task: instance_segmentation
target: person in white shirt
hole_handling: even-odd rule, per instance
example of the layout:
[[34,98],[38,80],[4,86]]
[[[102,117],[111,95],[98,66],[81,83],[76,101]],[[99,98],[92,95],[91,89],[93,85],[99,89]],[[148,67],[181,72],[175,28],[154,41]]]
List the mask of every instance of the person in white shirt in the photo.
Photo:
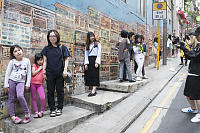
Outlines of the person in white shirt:
[[96,90],[97,86],[100,86],[99,73],[100,66],[101,62],[101,43],[97,42],[95,36],[93,32],[88,32],[87,35],[86,45],[85,56],[84,64],[85,68],[85,85],[91,87],[92,87],[92,91],[88,94],[88,97],[95,96],[96,94]]
[[172,56],[172,52],[171,52],[173,48],[172,41],[172,35],[170,33],[168,36],[167,45],[167,49],[168,57],[171,57]]
[[26,100],[24,96],[24,90],[27,89],[27,91],[30,87],[31,73],[31,66],[30,61],[29,59],[24,57],[23,48],[18,45],[14,45],[10,47],[10,57],[11,59],[6,70],[5,79],[4,85],[5,93],[8,93],[8,106],[9,114],[13,123],[18,124],[22,122],[22,119],[16,116],[14,110],[15,109],[14,104],[16,102],[15,99],[16,95],[19,102],[24,111],[25,115],[23,122],[24,124],[30,122],[31,117],[30,116],[30,110],[27,104]]
[[134,57],[134,58],[136,62],[138,67],[136,71],[136,81],[141,81],[142,79],[142,70],[144,63],[144,57],[142,44],[140,43],[141,41],[140,35],[136,35],[135,38],[135,44],[133,45]]

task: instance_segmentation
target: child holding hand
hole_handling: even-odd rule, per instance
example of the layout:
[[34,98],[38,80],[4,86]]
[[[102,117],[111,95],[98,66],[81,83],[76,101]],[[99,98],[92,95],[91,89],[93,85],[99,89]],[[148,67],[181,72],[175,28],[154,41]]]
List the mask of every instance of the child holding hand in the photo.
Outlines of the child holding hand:
[[[42,71],[43,67],[42,68],[43,64],[43,55],[41,53],[37,53],[35,56],[34,65],[33,63],[32,70],[31,87],[31,92],[33,108],[35,113],[34,113],[33,117],[35,118],[42,117],[45,109],[45,94],[43,86],[43,69]],[[36,93],[38,92],[40,98],[40,102],[41,108],[40,112],[38,112],[37,103],[37,97]]]

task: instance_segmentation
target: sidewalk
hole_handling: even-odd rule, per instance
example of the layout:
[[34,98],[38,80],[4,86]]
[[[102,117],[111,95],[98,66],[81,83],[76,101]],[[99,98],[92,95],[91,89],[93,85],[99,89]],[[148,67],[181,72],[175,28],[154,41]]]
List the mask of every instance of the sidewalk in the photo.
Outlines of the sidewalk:
[[[49,117],[49,111],[46,111],[43,118],[37,119],[32,118],[30,123],[26,124],[22,124],[16,125],[11,122],[9,118],[4,121],[6,129],[6,133],[47,133],[64,133],[68,132],[73,133],[118,133],[125,131],[133,121],[137,119],[139,116],[152,101],[162,90],[168,83],[178,72],[182,66],[178,65],[180,61],[178,57],[174,58],[168,59],[168,65],[164,66],[160,65],[160,70],[153,68],[153,64],[147,67],[145,67],[145,71],[149,79],[134,83],[130,83],[126,82],[120,83],[116,81],[109,81],[112,85],[106,90],[97,90],[97,96],[93,97],[87,97],[88,92],[83,94],[70,97],[72,101],[71,105],[68,105],[63,108],[63,115],[55,118]],[[113,87],[118,87],[117,90]]]
[[167,65],[163,66],[164,65],[160,65],[160,69],[153,68],[153,64],[147,67],[145,67],[145,71],[150,81],[147,85],[143,86],[134,93],[133,93],[127,98],[109,110],[99,115],[95,115],[89,119],[77,126],[69,132],[72,133],[119,133],[125,131],[129,126],[144,110],[151,102],[163,89],[169,82],[179,71],[179,70],[183,67],[179,65],[180,60],[178,56],[177,58],[171,58],[167,60]]

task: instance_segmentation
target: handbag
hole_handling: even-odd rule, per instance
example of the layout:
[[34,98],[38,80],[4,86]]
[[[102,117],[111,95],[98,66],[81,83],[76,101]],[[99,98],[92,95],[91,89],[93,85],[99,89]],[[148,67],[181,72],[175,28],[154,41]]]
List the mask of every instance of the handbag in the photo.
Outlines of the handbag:
[[[67,76],[65,77],[63,77],[65,82],[68,83],[72,83],[72,74],[68,69],[67,72]],[[58,48],[60,48],[62,57],[63,66],[65,66],[65,62],[63,56],[64,58],[63,54],[62,45]]]

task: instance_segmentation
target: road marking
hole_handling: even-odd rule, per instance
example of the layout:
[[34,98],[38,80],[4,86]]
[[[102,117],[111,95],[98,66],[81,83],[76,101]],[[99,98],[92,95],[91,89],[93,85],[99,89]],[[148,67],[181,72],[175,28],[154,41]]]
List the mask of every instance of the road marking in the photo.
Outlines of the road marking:
[[[163,109],[164,108],[157,108],[153,115],[151,117],[146,123],[143,128],[140,132],[141,133],[147,133],[157,118],[160,114]],[[168,94],[164,99],[161,104],[163,107],[165,105],[174,92],[178,86],[178,83],[182,81],[183,79],[184,81],[185,74],[182,74],[182,75],[179,79],[177,83],[171,88],[169,93]]]

